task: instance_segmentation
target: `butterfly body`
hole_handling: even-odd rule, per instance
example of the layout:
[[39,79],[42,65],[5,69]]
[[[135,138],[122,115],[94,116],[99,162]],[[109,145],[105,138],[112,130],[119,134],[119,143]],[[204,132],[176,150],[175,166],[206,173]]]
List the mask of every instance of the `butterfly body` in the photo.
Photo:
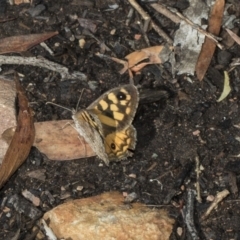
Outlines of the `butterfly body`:
[[139,100],[137,88],[133,84],[128,84],[109,90],[92,103],[87,109],[74,112],[72,117],[75,123],[76,128],[78,132],[88,143],[98,156],[100,158],[108,165],[110,161],[118,161],[132,155],[132,150],[135,150],[136,140],[136,130],[131,124],[136,112]]

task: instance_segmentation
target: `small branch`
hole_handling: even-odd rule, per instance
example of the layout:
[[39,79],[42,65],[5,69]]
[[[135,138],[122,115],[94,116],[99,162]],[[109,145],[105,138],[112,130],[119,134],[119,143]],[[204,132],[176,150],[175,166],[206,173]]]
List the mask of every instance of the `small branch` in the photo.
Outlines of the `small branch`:
[[143,29],[145,33],[147,31],[150,21],[151,23],[153,28],[158,34],[160,36],[169,44],[172,45],[173,43],[172,39],[159,27],[156,24],[151,18],[148,13],[146,13],[138,3],[134,0],[128,0],[129,2],[142,17],[144,20],[145,21]]
[[228,195],[231,193],[226,189],[221,192],[217,193],[217,194],[213,202],[212,203],[203,215],[202,214],[201,221],[202,221],[206,219],[211,212],[218,204],[220,202]]
[[62,80],[69,79],[76,79],[84,81],[88,80],[85,74],[77,71],[70,73],[69,72],[68,68],[57,63],[53,62],[41,57],[37,58],[38,57],[28,57],[14,56],[10,56],[0,55],[0,65],[8,64],[11,65],[27,65],[44,68],[57,72],[61,75],[62,79]]
[[177,16],[177,15],[173,13],[164,6],[160,4],[156,3],[153,3],[149,5],[156,10],[158,12],[168,18],[172,21],[177,24],[181,22],[181,18]]

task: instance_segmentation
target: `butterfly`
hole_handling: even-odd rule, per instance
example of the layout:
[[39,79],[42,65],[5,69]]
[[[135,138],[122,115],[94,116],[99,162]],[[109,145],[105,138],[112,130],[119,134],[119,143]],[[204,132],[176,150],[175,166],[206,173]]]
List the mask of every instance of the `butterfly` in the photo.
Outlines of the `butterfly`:
[[86,141],[95,152],[97,156],[101,159],[108,165],[110,161],[119,161],[128,157],[128,156],[132,156],[136,143],[136,129],[133,127],[132,122],[135,115],[139,100],[139,96],[137,88],[132,83],[114,88],[106,92],[97,99],[85,109],[74,111],[72,117],[74,121],[76,130]]

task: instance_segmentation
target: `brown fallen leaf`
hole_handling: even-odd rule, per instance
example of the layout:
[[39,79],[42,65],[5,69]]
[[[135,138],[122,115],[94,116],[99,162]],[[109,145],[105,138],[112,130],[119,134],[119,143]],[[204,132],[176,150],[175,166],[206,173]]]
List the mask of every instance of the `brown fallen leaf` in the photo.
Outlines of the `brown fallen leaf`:
[[[72,160],[82,158],[95,156],[96,154],[80,135],[78,133],[70,123],[73,125],[74,124],[72,120],[61,120],[57,121],[53,121],[39,122],[34,123],[35,129],[35,139],[33,145],[42,153],[46,155],[49,160]],[[10,128],[3,132],[2,137],[8,144],[11,141],[15,128]]]
[[43,218],[48,224],[58,239],[70,239],[75,240],[86,239],[90,240],[101,239],[108,240],[113,239],[126,240],[130,239],[135,240],[168,240],[173,229],[174,219],[169,217],[167,211],[160,209],[151,209],[140,203],[133,203],[131,206],[124,204],[124,199],[121,193],[115,192],[108,192],[97,196],[69,201],[56,207],[45,214]]
[[40,43],[58,34],[58,32],[50,32],[46,33],[36,34],[22,35],[9,37],[1,39],[0,40],[0,54],[11,53],[15,53],[27,51],[27,50]]
[[[202,81],[208,68],[211,61],[213,55],[215,51],[216,45],[213,41],[208,38],[205,38],[205,41],[203,45],[195,68],[197,77],[200,81]],[[209,32],[217,36],[218,36],[221,26],[223,15],[225,3],[225,0],[216,0],[211,12],[209,20],[208,32]]]
[[0,189],[4,184],[26,159],[29,153],[34,140],[35,133],[33,121],[32,114],[31,110],[28,105],[29,104],[24,92],[20,84],[19,79],[17,74],[15,74],[16,89],[18,98],[19,111],[17,121],[17,125],[16,130],[7,151],[5,155],[1,166],[0,167]]
[[73,124],[73,120],[61,120],[59,121],[55,121],[39,122],[35,123],[36,135],[34,145],[36,147],[51,160],[70,160],[93,156],[97,155],[94,152],[81,136],[77,132],[74,127],[69,124],[70,122]]

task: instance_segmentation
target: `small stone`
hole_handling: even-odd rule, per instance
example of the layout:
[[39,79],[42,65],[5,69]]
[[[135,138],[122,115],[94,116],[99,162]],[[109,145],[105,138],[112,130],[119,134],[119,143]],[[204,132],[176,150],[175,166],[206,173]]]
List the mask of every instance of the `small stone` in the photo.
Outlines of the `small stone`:
[[33,17],[35,17],[39,15],[46,9],[45,5],[41,4],[40,4],[36,6],[28,9],[28,13]]
[[48,224],[58,239],[70,239],[75,240],[86,239],[90,240],[101,239],[107,240],[114,239],[128,240],[126,239],[139,240],[168,240],[171,234],[174,222],[174,220],[168,217],[168,215],[166,211],[158,209],[151,209],[140,203],[134,203],[130,206],[123,203],[123,197],[121,193],[113,192],[109,192],[97,196],[70,201],[58,206],[45,214],[43,218]]

